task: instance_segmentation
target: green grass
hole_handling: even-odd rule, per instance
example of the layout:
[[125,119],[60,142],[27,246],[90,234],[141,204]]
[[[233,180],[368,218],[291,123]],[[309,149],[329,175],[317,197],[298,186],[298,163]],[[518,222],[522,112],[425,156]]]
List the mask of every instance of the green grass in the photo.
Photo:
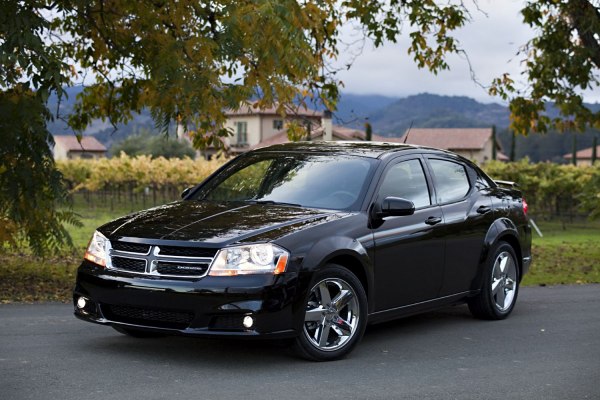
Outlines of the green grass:
[[[75,279],[76,269],[81,261],[84,250],[94,230],[99,226],[115,218],[129,213],[139,207],[134,204],[111,209],[104,207],[89,207],[82,203],[78,203],[75,210],[80,215],[83,225],[79,227],[69,227],[74,243],[74,249],[57,256],[44,259],[36,258],[26,253],[16,253],[0,255],[0,302],[70,301],[71,292]],[[536,221],[545,237],[541,238],[534,232],[533,243],[533,263],[529,272],[524,278],[522,285],[546,285],[592,283],[600,283],[600,221],[582,221],[570,223]]]
[[130,205],[111,209],[107,207],[89,207],[82,203],[76,203],[75,211],[79,216],[82,223],[81,227],[68,226],[73,242],[74,249],[66,249],[63,254],[48,257],[44,259],[34,257],[26,251],[17,253],[5,254],[0,254],[0,303],[17,302],[59,301],[69,302],[71,298],[71,293],[75,280],[76,270],[81,261],[86,247],[95,229],[101,225],[115,218],[129,213],[133,210]]
[[542,222],[536,221],[543,235],[542,239],[534,232],[532,249],[533,257],[533,264],[528,274],[524,277],[523,285],[546,285],[584,283],[600,283],[600,221],[591,221],[587,220],[564,224],[560,222]]

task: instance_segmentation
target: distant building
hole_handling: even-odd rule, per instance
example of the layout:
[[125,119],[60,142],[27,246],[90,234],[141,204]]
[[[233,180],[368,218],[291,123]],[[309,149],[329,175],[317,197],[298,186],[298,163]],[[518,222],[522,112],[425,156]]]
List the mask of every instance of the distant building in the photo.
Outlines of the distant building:
[[[362,131],[331,124],[331,137],[326,138],[328,128],[328,124],[326,121],[319,127],[311,131],[310,140],[313,141],[325,140],[342,141],[348,141],[365,140],[365,132]],[[289,142],[288,136],[286,130],[282,130],[267,139],[262,141],[256,145],[251,147],[250,149],[266,147],[272,145],[285,143]],[[308,136],[307,138],[304,140],[308,140]]]
[[501,152],[501,147],[499,142],[493,140],[493,128],[413,128],[407,131],[403,137],[399,138],[385,138],[378,136],[373,140],[380,140],[397,142],[432,147],[451,151],[480,164],[493,159],[493,146],[496,146],[496,159],[503,161],[508,161],[508,157]]
[[108,149],[93,136],[83,136],[80,143],[75,135],[55,135],[54,138],[55,144],[53,151],[54,159],[59,160],[83,158],[88,158],[86,159],[105,157]]
[[288,110],[285,119],[278,113],[275,107],[264,109],[257,109],[250,105],[245,105],[236,110],[230,110],[226,112],[227,121],[224,127],[233,132],[233,137],[224,139],[225,145],[232,153],[238,153],[243,152],[274,136],[283,130],[286,122],[294,120],[305,126],[311,131],[322,124],[323,114],[322,112],[302,107],[298,107],[293,110]]
[[[588,165],[588,166],[592,165],[592,159],[593,147],[583,149],[576,152],[576,157],[577,165]],[[568,153],[562,157],[569,162],[573,161],[572,160],[572,153]],[[600,156],[600,145],[596,147],[596,152],[597,156]]]

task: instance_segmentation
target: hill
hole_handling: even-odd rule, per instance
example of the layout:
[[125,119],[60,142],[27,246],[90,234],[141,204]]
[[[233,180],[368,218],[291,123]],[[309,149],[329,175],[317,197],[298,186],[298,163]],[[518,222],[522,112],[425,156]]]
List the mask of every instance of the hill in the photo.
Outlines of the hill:
[[[373,127],[374,133],[390,137],[401,137],[410,126],[417,128],[440,127],[456,128],[467,127],[487,127],[495,125],[504,151],[508,156],[510,150],[511,135],[508,131],[509,113],[507,106],[493,103],[485,104],[464,96],[443,96],[425,93],[401,98],[397,98],[378,95],[365,95],[342,93],[338,105],[338,109],[334,113],[334,123],[363,130],[365,122],[369,121]],[[518,136],[516,143],[516,159],[528,157],[533,161],[546,161],[565,162],[562,156],[572,151],[573,134],[552,132],[547,134],[531,134],[526,137]],[[85,130],[84,135],[92,135],[108,147],[132,134],[145,130],[158,134],[154,128],[154,124],[148,112],[144,111],[136,115],[128,125],[120,124],[115,129],[106,121],[96,120]],[[52,97],[49,102],[50,109],[64,117],[73,109],[77,94],[81,92],[81,87],[66,88],[67,96],[58,104],[56,97]],[[593,135],[600,137],[600,131],[592,130],[577,135],[577,150],[592,146]],[[55,134],[68,134],[72,132],[62,119],[57,118],[49,124],[50,131]],[[600,104],[587,104],[594,111],[600,109]],[[556,110],[551,107],[548,113],[552,116],[556,114]]]
[[400,99],[373,113],[369,118],[375,132],[383,136],[400,137],[410,126],[422,128],[439,128],[488,127],[494,125],[500,129],[508,127],[509,121],[509,113],[507,107],[497,104],[484,104],[463,96],[444,96],[429,94],[419,94]]

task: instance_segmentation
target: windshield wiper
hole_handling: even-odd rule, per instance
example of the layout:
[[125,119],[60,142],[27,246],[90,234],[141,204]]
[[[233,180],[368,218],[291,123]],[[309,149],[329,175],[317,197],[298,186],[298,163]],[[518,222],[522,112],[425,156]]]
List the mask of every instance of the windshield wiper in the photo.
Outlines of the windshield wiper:
[[252,199],[248,200],[244,201],[247,202],[254,204],[269,205],[279,205],[297,207],[303,207],[301,206],[303,205],[294,203],[282,202],[271,200],[259,200]]

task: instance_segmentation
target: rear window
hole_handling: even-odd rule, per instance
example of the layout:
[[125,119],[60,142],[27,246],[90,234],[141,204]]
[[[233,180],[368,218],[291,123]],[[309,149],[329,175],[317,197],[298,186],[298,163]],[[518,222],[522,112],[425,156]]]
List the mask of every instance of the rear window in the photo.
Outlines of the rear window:
[[446,203],[460,200],[464,198],[468,193],[470,189],[470,184],[465,167],[461,164],[451,161],[436,159],[428,159],[432,169],[437,198],[438,203]]

